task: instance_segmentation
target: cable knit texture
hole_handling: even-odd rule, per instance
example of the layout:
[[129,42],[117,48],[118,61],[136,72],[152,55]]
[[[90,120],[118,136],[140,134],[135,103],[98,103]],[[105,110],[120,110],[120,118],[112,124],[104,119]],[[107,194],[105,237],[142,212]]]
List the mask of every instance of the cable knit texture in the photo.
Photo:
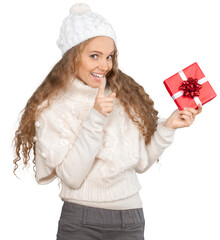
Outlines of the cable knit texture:
[[[49,107],[43,110],[40,116],[35,123],[36,129],[36,179],[39,184],[46,184],[52,181],[58,176],[62,182],[62,189],[60,193],[60,198],[87,201],[95,201],[99,202],[106,201],[114,201],[128,197],[138,193],[141,187],[138,181],[137,173],[143,173],[152,166],[163,152],[165,148],[169,146],[173,140],[175,130],[170,129],[163,126],[163,119],[159,119],[157,130],[154,134],[149,144],[145,145],[144,138],[127,114],[117,98],[114,99],[114,110],[106,117],[97,111],[94,107],[95,98],[99,88],[93,88],[78,79],[73,79],[72,83],[68,90],[58,99],[53,101]],[[105,96],[111,92],[110,89],[105,88]]]

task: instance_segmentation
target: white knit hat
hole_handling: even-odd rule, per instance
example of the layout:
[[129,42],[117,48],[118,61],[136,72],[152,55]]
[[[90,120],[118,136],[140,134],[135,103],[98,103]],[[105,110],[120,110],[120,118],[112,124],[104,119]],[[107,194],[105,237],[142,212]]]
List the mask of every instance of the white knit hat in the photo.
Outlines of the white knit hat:
[[74,46],[88,39],[98,36],[106,36],[111,38],[116,42],[116,36],[114,31],[112,27],[109,22],[100,15],[92,12],[89,6],[83,3],[79,3],[72,6],[70,10],[69,15],[63,21],[60,31],[59,39],[57,41],[58,46],[61,50],[63,54]]

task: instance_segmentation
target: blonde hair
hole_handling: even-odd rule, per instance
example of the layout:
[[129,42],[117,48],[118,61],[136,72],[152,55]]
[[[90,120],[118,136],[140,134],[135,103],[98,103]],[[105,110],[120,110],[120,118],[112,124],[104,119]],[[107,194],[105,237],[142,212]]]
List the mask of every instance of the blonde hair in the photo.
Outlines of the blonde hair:
[[[25,107],[22,111],[23,113],[13,140],[16,155],[13,161],[14,165],[14,175],[18,167],[18,163],[23,155],[23,163],[26,168],[30,159],[30,153],[33,148],[34,157],[32,161],[34,164],[34,172],[36,167],[35,158],[35,143],[34,139],[35,133],[35,122],[42,110],[50,105],[50,102],[53,97],[58,95],[61,90],[65,91],[70,83],[71,76],[76,77],[77,75],[77,70],[80,63],[80,56],[85,47],[93,39],[89,39],[75,46],[66,52],[61,59],[52,69],[44,80],[29,99]],[[117,55],[117,49],[115,45],[115,51],[113,57],[113,66],[111,71],[106,76],[106,87],[110,87],[112,91],[116,93],[117,98],[130,118],[138,127],[145,139],[145,144],[149,143],[151,137],[156,130],[158,117],[157,116],[158,112],[154,108],[154,104],[147,93],[145,92],[143,87],[136,82],[129,76],[124,73],[118,68]],[[48,100],[48,104],[43,109],[39,110],[38,107],[44,100]]]

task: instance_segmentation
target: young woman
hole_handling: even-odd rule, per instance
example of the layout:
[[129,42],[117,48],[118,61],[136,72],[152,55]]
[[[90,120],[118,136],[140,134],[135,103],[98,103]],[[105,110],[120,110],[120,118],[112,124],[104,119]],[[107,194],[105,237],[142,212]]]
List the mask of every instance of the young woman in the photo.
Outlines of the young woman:
[[24,165],[29,164],[31,148],[34,152],[33,162],[36,167],[36,181],[40,184],[47,184],[59,177],[62,184],[60,198],[64,201],[58,226],[57,240],[81,239],[85,240],[100,239],[140,239],[144,239],[144,230],[145,222],[141,200],[139,194],[140,186],[136,174],[144,172],[152,166],[163,152],[172,142],[175,129],[190,126],[194,120],[196,115],[202,111],[201,106],[196,110],[188,107],[182,111],[175,110],[168,119],[158,119],[158,112],[154,109],[153,102],[141,86],[118,68],[116,40],[115,34],[110,24],[101,16],[92,12],[86,4],[76,4],[71,8],[70,13],[63,22],[57,43],[62,52],[62,58],[53,68],[46,78],[29,99],[23,113],[18,130],[15,135],[15,143],[16,153],[14,173],[18,167],[17,162],[21,160],[22,153]]

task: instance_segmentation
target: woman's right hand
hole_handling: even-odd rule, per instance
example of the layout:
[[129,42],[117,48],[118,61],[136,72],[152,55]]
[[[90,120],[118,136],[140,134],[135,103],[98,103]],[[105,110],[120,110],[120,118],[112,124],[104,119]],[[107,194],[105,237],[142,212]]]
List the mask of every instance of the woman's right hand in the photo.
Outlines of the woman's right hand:
[[100,83],[97,95],[95,100],[94,107],[97,111],[106,117],[107,117],[107,113],[111,113],[113,110],[114,106],[113,102],[116,95],[114,92],[105,97],[104,96],[104,80],[102,77],[100,80]]

